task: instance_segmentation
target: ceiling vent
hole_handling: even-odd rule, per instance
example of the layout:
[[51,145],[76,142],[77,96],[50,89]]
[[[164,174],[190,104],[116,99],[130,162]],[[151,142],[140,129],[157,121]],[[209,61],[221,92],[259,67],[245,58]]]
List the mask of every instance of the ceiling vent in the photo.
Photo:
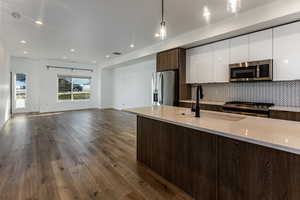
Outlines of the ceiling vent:
[[21,14],[17,12],[12,12],[11,15],[14,19],[20,19],[21,18]]
[[111,54],[119,56],[123,54],[120,52],[114,52]]

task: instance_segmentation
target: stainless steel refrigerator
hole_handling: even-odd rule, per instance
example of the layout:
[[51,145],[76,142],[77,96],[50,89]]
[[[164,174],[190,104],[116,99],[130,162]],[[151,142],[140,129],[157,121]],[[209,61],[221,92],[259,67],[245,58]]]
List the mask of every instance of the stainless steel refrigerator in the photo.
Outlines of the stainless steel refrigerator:
[[176,103],[176,72],[174,71],[167,71],[165,72],[157,72],[153,73],[152,78],[152,101],[153,105],[167,105],[174,106]]

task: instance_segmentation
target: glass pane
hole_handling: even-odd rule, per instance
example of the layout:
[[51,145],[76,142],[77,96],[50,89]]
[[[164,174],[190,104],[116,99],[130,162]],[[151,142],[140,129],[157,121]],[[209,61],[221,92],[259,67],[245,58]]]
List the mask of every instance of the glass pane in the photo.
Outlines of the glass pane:
[[61,77],[59,78],[58,79],[58,99],[61,100],[71,100],[72,81],[72,79],[71,78]]
[[26,104],[26,75],[24,74],[16,74],[15,91],[15,100],[16,108],[25,108]]
[[75,100],[79,100],[90,99],[90,93],[79,93],[75,92],[74,94],[73,92],[73,99]]
[[79,100],[90,99],[90,90],[91,80],[87,78],[73,78],[73,99],[75,100]]

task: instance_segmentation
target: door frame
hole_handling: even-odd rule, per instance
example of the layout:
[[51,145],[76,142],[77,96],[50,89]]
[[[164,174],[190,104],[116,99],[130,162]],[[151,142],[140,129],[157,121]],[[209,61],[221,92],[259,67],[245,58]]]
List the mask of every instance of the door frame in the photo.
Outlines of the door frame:
[[13,114],[13,89],[14,91],[13,84],[13,72],[10,72],[10,116],[14,115]]
[[[29,112],[30,109],[28,103],[28,96],[29,98],[28,91],[28,77],[29,79],[28,73],[22,72],[12,72],[12,98],[11,96],[12,101],[11,105],[13,114],[18,113],[24,113]],[[16,74],[25,74],[26,78],[26,95],[25,104],[25,108],[16,108]]]

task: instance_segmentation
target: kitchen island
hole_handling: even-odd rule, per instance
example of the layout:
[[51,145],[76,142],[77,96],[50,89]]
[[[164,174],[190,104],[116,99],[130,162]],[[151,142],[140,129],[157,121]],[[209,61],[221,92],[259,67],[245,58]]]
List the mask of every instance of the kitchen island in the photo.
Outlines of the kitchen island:
[[138,115],[137,134],[137,160],[141,162],[163,177],[181,188],[196,199],[215,200],[251,200],[269,199],[273,200],[280,199],[300,199],[300,123],[296,122],[253,117],[233,114],[205,111],[201,111],[201,118],[195,118],[189,109],[169,106],[156,106],[125,110]]

